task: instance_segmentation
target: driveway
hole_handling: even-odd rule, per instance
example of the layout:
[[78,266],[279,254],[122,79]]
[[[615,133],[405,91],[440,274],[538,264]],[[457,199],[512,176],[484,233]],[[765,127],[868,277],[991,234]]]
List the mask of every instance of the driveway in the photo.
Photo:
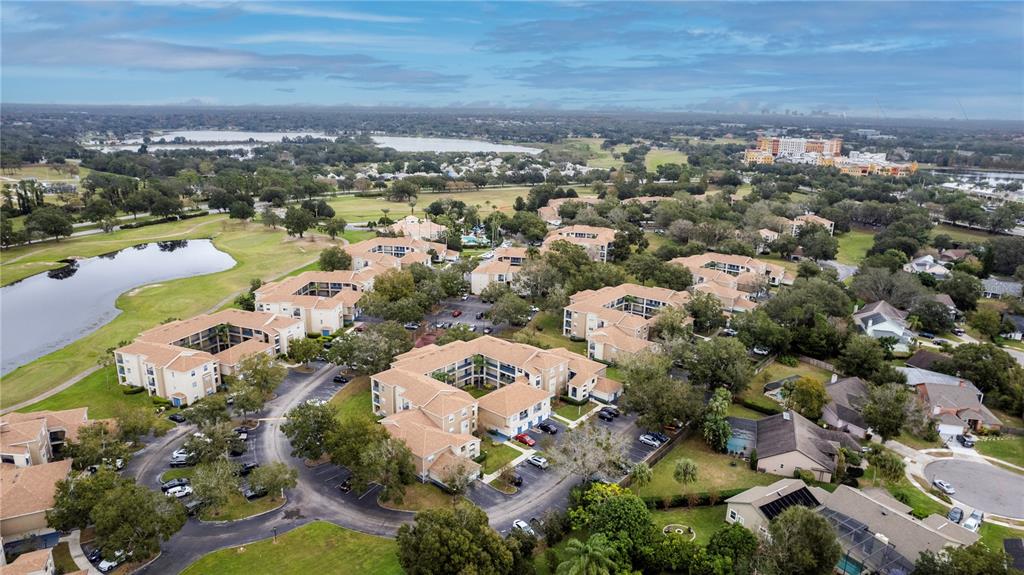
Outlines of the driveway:
[[937,459],[925,467],[924,472],[929,483],[938,477],[952,484],[956,490],[954,499],[990,514],[1014,518],[1024,518],[1024,477],[989,463],[956,457]]
[[[478,296],[471,295],[465,301],[460,298],[450,298],[442,301],[438,310],[425,316],[423,324],[427,330],[433,330],[435,325],[439,322],[461,323],[477,327],[477,333],[482,333],[483,328],[488,327],[492,328],[492,335],[496,335],[506,328],[507,324],[493,325],[487,318],[476,320],[476,314],[488,312],[493,305],[482,302]],[[459,317],[453,317],[451,312],[458,310],[462,313]]]

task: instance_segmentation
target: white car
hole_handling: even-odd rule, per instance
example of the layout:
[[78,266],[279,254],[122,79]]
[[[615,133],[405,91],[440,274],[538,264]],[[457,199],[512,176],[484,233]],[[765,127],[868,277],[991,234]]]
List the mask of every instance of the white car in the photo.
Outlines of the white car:
[[536,535],[534,531],[530,525],[525,521],[518,519],[513,521],[513,529],[520,530],[532,536]]
[[107,560],[105,559],[98,564],[97,567],[100,572],[105,573],[110,572],[123,562],[125,558],[123,551],[116,551],[114,560]]
[[327,404],[328,402],[326,400],[318,398],[313,398],[306,401],[306,403],[310,405],[322,406]]
[[541,469],[546,469],[549,467],[549,463],[547,459],[541,456],[537,455],[531,455],[527,460],[528,463],[537,467]]
[[656,448],[661,446],[661,442],[654,437],[648,434],[644,434],[639,437],[639,441],[644,444]]
[[982,512],[975,510],[962,525],[966,529],[972,532],[977,532],[980,528],[981,522],[982,524],[983,514]]
[[183,485],[169,489],[165,494],[170,497],[183,498],[192,495],[193,491],[190,485]]
[[940,479],[933,480],[933,485],[938,489],[944,493],[948,495],[953,495],[957,492],[952,485],[945,481]]
[[171,459],[185,459],[189,458],[193,455],[184,448],[180,448],[171,453]]
[[752,350],[754,354],[765,356],[769,355],[770,354],[770,350],[766,348],[759,346],[755,346]]

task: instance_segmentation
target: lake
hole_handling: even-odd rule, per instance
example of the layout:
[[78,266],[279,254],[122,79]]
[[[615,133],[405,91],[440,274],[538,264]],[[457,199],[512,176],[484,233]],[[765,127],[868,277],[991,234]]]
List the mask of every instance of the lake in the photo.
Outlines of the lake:
[[542,149],[515,145],[500,144],[477,140],[446,138],[385,136],[372,136],[378,147],[392,148],[400,152],[470,152],[522,153],[537,154],[543,151]]
[[[179,130],[175,131],[160,132],[150,137],[151,142],[157,142],[162,138],[169,144],[176,138],[182,137],[189,142],[201,143],[218,142],[281,142],[284,137],[294,138],[303,137],[329,138],[325,133],[311,131],[281,132],[238,131],[232,130]],[[139,144],[143,142],[142,137],[126,140],[124,144]]]
[[106,255],[79,260],[61,268],[33,276],[0,289],[0,361],[0,373],[5,374],[26,363],[62,348],[108,323],[121,312],[115,306],[116,297],[134,288],[148,284],[227,270],[236,264],[231,256],[216,249],[210,240],[179,240],[139,245]]

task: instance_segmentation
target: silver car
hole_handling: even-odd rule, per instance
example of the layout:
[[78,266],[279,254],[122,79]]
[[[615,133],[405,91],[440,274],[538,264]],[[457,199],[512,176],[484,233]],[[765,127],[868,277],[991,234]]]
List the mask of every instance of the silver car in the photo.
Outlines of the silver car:
[[942,492],[948,495],[953,495],[957,492],[952,485],[945,481],[940,479],[933,480],[933,485]]

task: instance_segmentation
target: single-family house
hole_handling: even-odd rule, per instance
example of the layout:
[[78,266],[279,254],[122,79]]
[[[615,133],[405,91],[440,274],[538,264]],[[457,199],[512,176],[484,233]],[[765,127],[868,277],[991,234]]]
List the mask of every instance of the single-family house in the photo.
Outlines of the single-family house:
[[790,410],[758,420],[729,417],[734,436],[730,440],[731,445],[741,444],[738,451],[749,457],[756,448],[758,471],[789,477],[797,470],[809,471],[817,481],[829,482],[835,472],[837,457],[841,448],[859,452],[861,448],[857,442],[845,432],[823,429],[796,412]]
[[990,277],[982,280],[983,292],[983,297],[990,299],[998,299],[1004,297],[1022,298],[1022,285],[1020,282],[992,277]]
[[909,351],[909,344],[914,340],[914,333],[910,330],[906,319],[909,313],[896,308],[883,300],[866,305],[862,308],[854,312],[852,317],[856,325],[867,335],[873,338],[878,339],[885,337],[894,338],[898,343],[893,347],[897,351]]
[[939,262],[944,263],[957,263],[972,255],[972,251],[965,249],[946,249],[941,252],[938,257]]
[[772,520],[790,507],[800,505],[815,511],[827,497],[827,492],[819,487],[807,486],[802,480],[789,478],[780,480],[769,485],[753,487],[725,500],[726,506],[726,522],[731,524],[736,523],[757,534],[764,536],[768,534],[768,526]]
[[857,377],[850,377],[838,379],[833,375],[833,380],[825,388],[830,400],[822,411],[822,420],[832,427],[848,433],[859,439],[866,439],[868,428],[861,411],[867,399],[869,388],[867,383]]
[[960,316],[960,311],[953,300],[948,294],[941,293],[939,294],[932,294],[930,297],[931,300],[944,305],[949,312],[951,318],[955,319]]
[[903,266],[903,271],[916,274],[921,273],[928,274],[938,280],[943,280],[948,278],[951,274],[950,270],[938,262],[935,257],[929,254],[914,259]]
[[1004,313],[1002,317],[1003,324],[1010,327],[1009,331],[1002,333],[1001,336],[1005,338],[1014,340],[1021,341],[1024,336],[1024,315]]
[[919,398],[927,406],[929,415],[936,420],[940,436],[947,440],[966,431],[993,430],[1001,430],[1002,422],[982,403],[983,395],[970,381],[961,380],[961,384],[956,386],[937,383],[920,383],[915,386]]
[[916,351],[912,356],[905,361],[906,366],[926,370],[931,370],[937,362],[948,360],[950,356],[939,352],[921,348]]

